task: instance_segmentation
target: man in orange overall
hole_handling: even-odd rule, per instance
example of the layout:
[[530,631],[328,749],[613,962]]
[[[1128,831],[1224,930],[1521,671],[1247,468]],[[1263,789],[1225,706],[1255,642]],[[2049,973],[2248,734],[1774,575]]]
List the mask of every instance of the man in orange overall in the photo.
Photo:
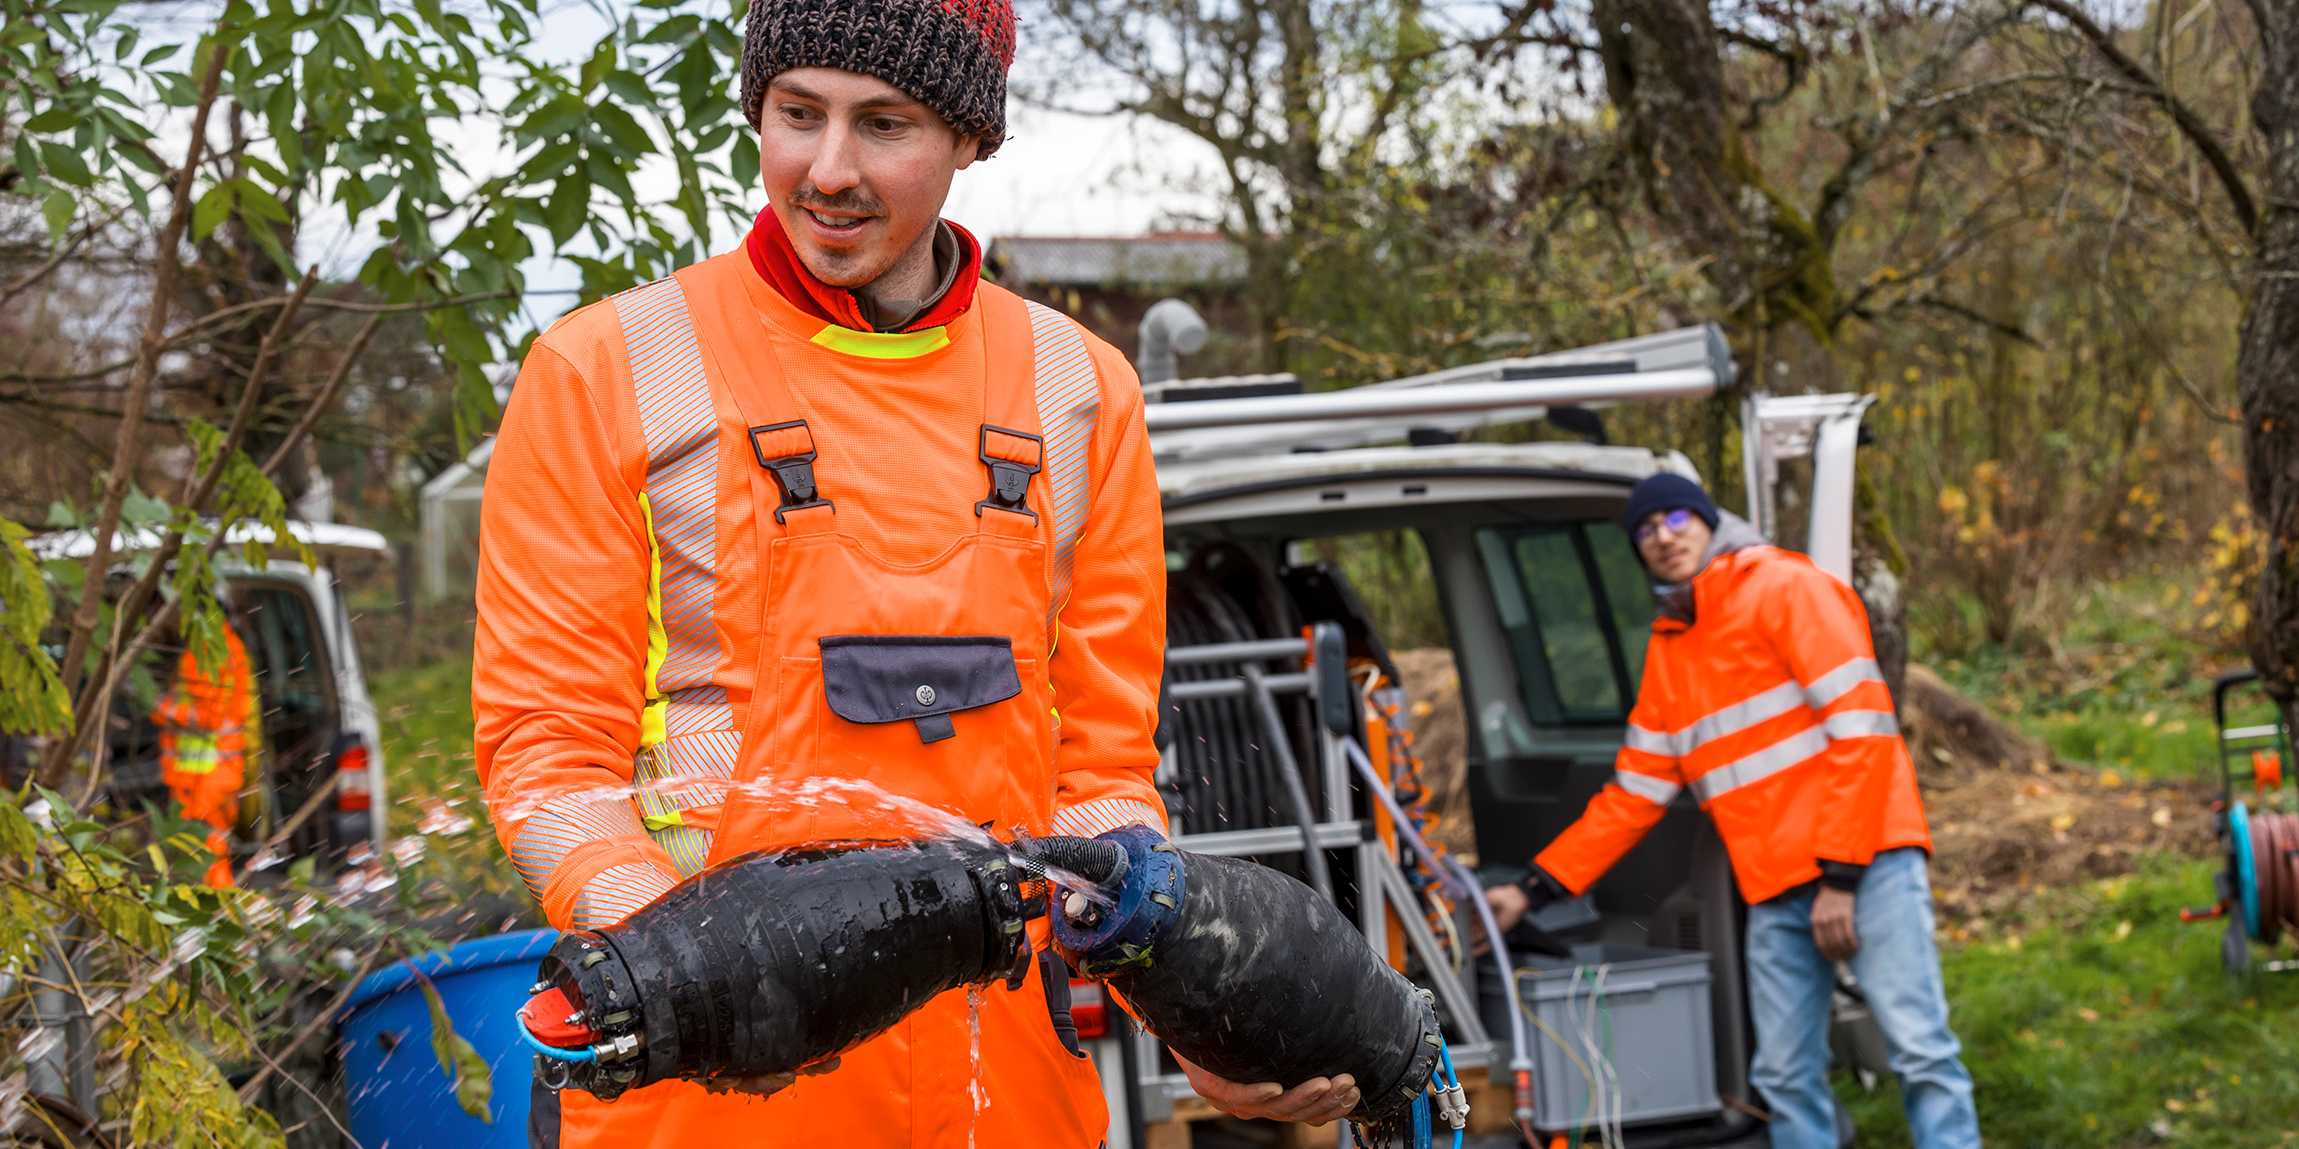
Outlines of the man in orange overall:
[[258,695],[246,648],[228,622],[223,631],[223,659],[220,668],[206,667],[189,644],[179,658],[175,683],[156,705],[151,716],[160,731],[161,776],[186,819],[208,823],[207,845],[214,857],[203,881],[213,888],[233,887],[229,834],[237,819],[248,754],[259,720]]
[[[1131,823],[1164,828],[1152,738],[1164,650],[1162,522],[1137,379],[1119,354],[1061,314],[981,281],[979,243],[939,215],[953,177],[1000,145],[1016,22],[1009,0],[753,0],[740,93],[759,138],[765,209],[741,248],[568,315],[537,340],[523,366],[492,456],[482,530],[474,684],[478,768],[504,848],[557,927],[594,927],[619,920],[705,867],[751,851],[835,838],[916,832],[857,784],[1011,835],[1095,834]],[[1068,985],[1059,960],[1040,960],[1022,989],[944,994],[815,1075],[718,1091],[667,1081],[605,1104],[581,1092],[536,1097],[534,1141],[559,1146],[1095,1146],[1108,1126],[1095,1069],[1054,1028]],[[1199,1090],[1233,1114],[1327,1122],[1358,1102],[1349,1079],[1239,1085],[1196,1072]]]
[[1749,1077],[1765,1097],[1775,1149],[1834,1149],[1838,1142],[1827,1074],[1835,963],[1849,964],[1883,1033],[1918,1149],[1976,1149],[1980,1142],[1970,1080],[1951,1029],[1935,944],[1927,865],[1931,843],[1913,769],[1871,643],[1865,610],[1853,589],[1796,553],[1771,547],[1744,521],[1721,513],[1696,482],[1665,472],[1637,484],[1622,520],[1654,585],[1659,607],[1613,782],[1535,859],[1530,879],[1486,892],[1504,930],[1544,903],[1587,890],[1656,824],[1679,794],[1689,790],[1715,822],[1748,909],[1746,955],[1756,1047]]

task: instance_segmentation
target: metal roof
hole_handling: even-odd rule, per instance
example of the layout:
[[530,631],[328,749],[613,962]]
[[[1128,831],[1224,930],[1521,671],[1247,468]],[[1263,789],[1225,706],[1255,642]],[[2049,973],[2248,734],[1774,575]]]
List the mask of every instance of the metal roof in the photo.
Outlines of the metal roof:
[[[1597,407],[1614,403],[1709,394],[1730,382],[1734,369],[1720,332],[1712,326],[1701,326],[1544,355],[1476,363],[1355,388],[1296,395],[1149,404],[1144,415],[1159,466],[1218,457],[1267,457],[1306,448],[1345,449],[1399,442],[1420,429],[1452,433],[1539,419],[1555,406]],[[1172,385],[1186,390],[1189,380]]]
[[[388,553],[390,545],[382,534],[369,529],[338,523],[316,523],[292,520],[287,523],[291,536],[316,551],[350,551]],[[27,546],[39,560],[48,561],[91,557],[94,551],[94,534],[88,530],[72,530],[42,535],[29,540]],[[159,548],[163,533],[147,528],[137,528],[115,534],[111,553],[118,557]],[[228,545],[254,540],[269,544],[276,541],[272,531],[262,524],[245,522],[235,525],[227,535]]]
[[1000,277],[1022,284],[1078,286],[1132,285],[1150,287],[1233,284],[1242,281],[1247,270],[1244,249],[1217,233],[1170,232],[1124,237],[1012,236],[993,239],[987,259]]
[[1695,476],[1694,467],[1678,452],[1659,453],[1646,448],[1565,442],[1517,444],[1452,444],[1421,447],[1378,447],[1220,458],[1198,462],[1159,462],[1156,471],[1162,497],[1169,499],[1203,496],[1225,490],[1358,479],[1390,473],[1533,471],[1585,474],[1594,479],[1628,484],[1662,470]]

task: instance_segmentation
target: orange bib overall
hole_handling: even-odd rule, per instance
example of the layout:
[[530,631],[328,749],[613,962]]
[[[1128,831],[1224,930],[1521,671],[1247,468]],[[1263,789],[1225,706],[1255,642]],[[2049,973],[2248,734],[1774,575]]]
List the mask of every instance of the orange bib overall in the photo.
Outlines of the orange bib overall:
[[[974,485],[946,492],[958,513],[935,520],[966,525],[938,539],[903,539],[920,558],[892,559],[852,531],[837,472],[804,413],[836,381],[808,379],[796,389],[772,340],[719,347],[713,334],[758,328],[740,291],[713,290],[706,279],[685,290],[722,433],[742,433],[759,553],[754,685],[724,801],[677,810],[677,826],[708,835],[709,865],[758,850],[832,839],[932,832],[855,793],[857,781],[1006,837],[1050,832],[1057,788],[1049,679],[1051,594],[1038,416],[1028,386],[1033,331],[1022,302],[1002,292],[985,292],[977,303],[986,365],[979,390],[980,460]],[[1101,1140],[1108,1119],[1091,1062],[1058,1039],[1040,969],[1034,962],[1025,985],[943,993],[887,1032],[844,1053],[839,1067],[765,1099],[707,1092],[683,1081],[646,1087],[607,1105],[576,1091],[561,1096],[560,1146],[1039,1146],[1086,1149]],[[680,273],[681,282],[709,274],[708,266]]]

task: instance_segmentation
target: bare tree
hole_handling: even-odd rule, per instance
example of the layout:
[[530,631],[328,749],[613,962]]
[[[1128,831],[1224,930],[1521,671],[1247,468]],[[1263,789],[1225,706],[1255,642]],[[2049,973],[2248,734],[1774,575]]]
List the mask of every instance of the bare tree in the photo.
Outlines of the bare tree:
[[1077,66],[1024,87],[1025,98],[1049,107],[1098,114],[1138,115],[1179,129],[1210,146],[1226,185],[1228,210],[1220,224],[1248,256],[1248,299],[1270,355],[1283,360],[1294,354],[1282,331],[1303,250],[1339,210],[1338,190],[1384,162],[1386,149],[1413,148],[1438,92],[1480,89],[1494,103],[1511,99],[1504,83],[1532,49],[1585,50],[1543,0],[1506,0],[1443,8],[1407,0],[1036,0],[1035,9],[1067,42]]

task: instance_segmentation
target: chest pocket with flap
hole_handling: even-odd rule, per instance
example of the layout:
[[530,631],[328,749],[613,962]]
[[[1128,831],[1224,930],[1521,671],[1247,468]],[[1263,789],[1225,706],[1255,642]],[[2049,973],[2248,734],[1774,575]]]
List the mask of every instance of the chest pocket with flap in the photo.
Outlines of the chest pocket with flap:
[[955,736],[953,714],[1016,698],[1022,688],[1010,639],[1002,636],[856,636],[828,636],[820,639],[821,667],[827,704],[836,717],[852,723],[870,725],[909,721],[915,726],[921,742],[930,744]]

